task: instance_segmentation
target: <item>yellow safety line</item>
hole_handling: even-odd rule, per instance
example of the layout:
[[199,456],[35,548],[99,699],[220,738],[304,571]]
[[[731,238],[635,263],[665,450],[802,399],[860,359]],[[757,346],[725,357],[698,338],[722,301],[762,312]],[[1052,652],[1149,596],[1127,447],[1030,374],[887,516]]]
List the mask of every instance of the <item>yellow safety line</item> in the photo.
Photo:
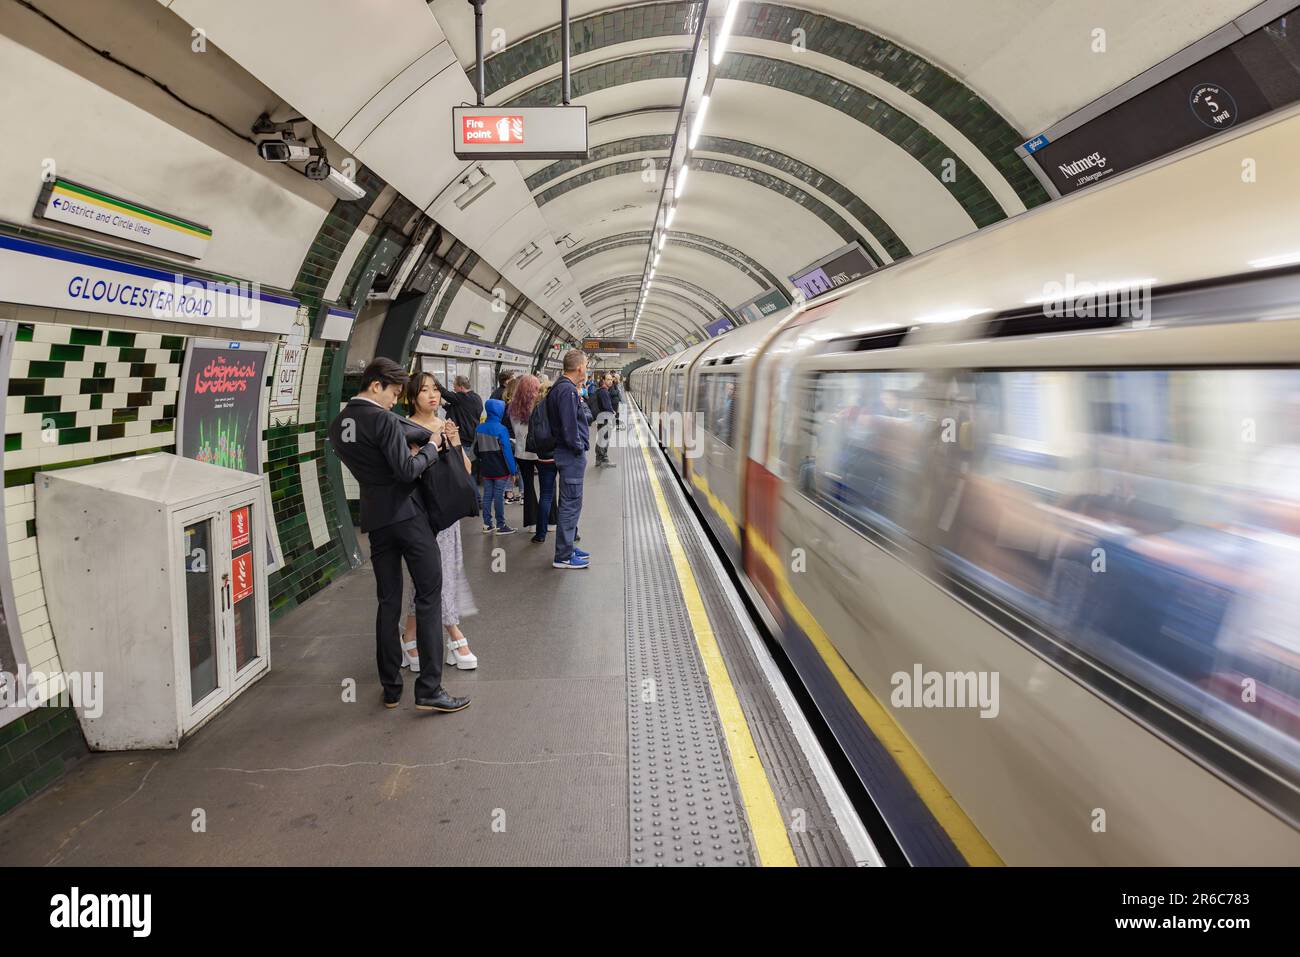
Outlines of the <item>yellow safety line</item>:
[[[641,446],[657,508],[660,514],[669,550],[721,723],[760,862],[764,866],[797,866],[785,823],[755,745],[708,617],[697,582],[678,536],[676,526],[668,507],[647,445],[642,441]],[[638,437],[644,438],[641,423],[637,420]]]
[[1003,866],[1003,861],[938,778],[903,730],[848,666],[814,616],[794,591],[772,547],[751,528],[747,530],[747,536],[756,553],[776,578],[781,601],[797,625],[807,636],[837,682],[862,719],[889,752],[920,798],[966,860],[971,866]]

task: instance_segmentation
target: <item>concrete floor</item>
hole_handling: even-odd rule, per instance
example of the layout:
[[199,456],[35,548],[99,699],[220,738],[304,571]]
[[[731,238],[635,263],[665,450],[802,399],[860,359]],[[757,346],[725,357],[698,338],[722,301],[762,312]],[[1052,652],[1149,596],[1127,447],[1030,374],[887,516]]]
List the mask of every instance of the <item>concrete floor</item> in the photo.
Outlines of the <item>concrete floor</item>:
[[[628,863],[627,722],[621,469],[588,472],[581,530],[593,567],[579,572],[552,570],[553,544],[531,545],[525,532],[503,538],[482,535],[477,520],[464,521],[465,560],[480,611],[461,625],[481,663],[476,673],[447,669],[445,684],[454,693],[472,696],[471,708],[451,716],[414,712],[410,672],[401,708],[383,710],[374,662],[374,583],[368,565],[346,576],[272,625],[271,672],[177,750],[92,755],[50,789],[0,819],[0,862],[30,865],[328,865],[620,865]],[[342,701],[342,681],[356,679],[357,702]],[[505,569],[493,572],[493,548],[503,548]],[[511,525],[521,524],[521,507],[506,512]]]

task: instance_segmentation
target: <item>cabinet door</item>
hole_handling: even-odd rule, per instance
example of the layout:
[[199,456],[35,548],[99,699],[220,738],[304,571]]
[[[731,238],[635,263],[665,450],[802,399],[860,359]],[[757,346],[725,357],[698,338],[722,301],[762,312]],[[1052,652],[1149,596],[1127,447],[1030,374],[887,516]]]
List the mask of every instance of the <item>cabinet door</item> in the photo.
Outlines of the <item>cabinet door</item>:
[[189,510],[180,514],[175,528],[179,539],[182,574],[180,603],[182,635],[178,653],[182,684],[181,712],[186,716],[182,723],[187,729],[219,705],[230,693],[230,675],[225,660],[225,624],[221,609],[222,579],[225,531],[222,527],[224,513],[219,510]]
[[227,541],[227,579],[223,607],[230,637],[231,670],[236,688],[265,668],[268,651],[268,619],[265,589],[267,536],[259,498],[254,492],[228,498],[225,502]]

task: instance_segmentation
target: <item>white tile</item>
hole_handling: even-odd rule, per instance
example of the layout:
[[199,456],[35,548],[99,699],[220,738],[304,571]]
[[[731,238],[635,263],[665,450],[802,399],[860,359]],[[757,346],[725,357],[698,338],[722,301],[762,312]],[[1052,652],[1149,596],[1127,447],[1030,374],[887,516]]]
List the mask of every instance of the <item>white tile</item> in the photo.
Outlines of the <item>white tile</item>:
[[20,577],[15,576],[12,581],[12,586],[15,597],[28,594],[32,592],[41,590],[43,586],[40,573],[36,571]]
[[125,435],[129,437],[148,434],[150,430],[150,423],[147,421],[126,422]]
[[42,341],[16,341],[13,346],[13,359],[45,361],[49,359],[51,343]]
[[[47,662],[56,660],[57,655],[55,642],[51,639],[37,644],[29,635],[24,635],[24,644],[28,646],[28,657],[34,661]],[[47,674],[62,670],[57,668],[50,668],[43,665],[31,668]]]
[[30,556],[10,563],[10,573],[15,581],[21,577],[35,573],[39,573],[39,560],[37,556]]
[[174,430],[152,434],[151,439],[153,446],[158,447],[162,447],[176,444],[176,434]]
[[14,602],[15,610],[18,614],[21,623],[24,615],[44,607],[44,597],[42,591],[38,590],[21,595],[15,595]]
[[6,396],[6,400],[5,409],[7,417],[24,413],[26,397],[20,396]]
[[34,325],[33,336],[33,341],[38,342],[66,344],[69,340],[71,330],[67,327],[44,322],[39,322]]
[[161,364],[170,363],[171,357],[171,350],[164,350],[160,348],[146,348],[145,361],[151,363]]
[[118,378],[113,387],[117,392],[126,393],[137,393],[142,391],[142,377],[129,377],[123,378]]
[[164,387],[168,392],[175,393],[179,393],[180,383],[180,379],[178,375],[177,377],[166,377],[164,383]]
[[[156,332],[148,332],[144,333],[138,333],[135,338],[134,346],[137,348],[152,349],[159,349],[161,341],[161,335]],[[154,361],[147,358],[146,361]]]
[[103,394],[102,404],[103,408],[112,409],[126,408],[127,396],[125,392],[113,392]]
[[79,379],[59,378],[59,379],[46,379],[44,388],[46,396],[55,395],[63,396],[68,395],[81,394],[81,383]]
[[72,459],[67,446],[48,445],[40,448],[38,458],[38,465],[42,466],[52,464],[68,461]]
[[6,526],[35,518],[35,507],[34,502],[20,501],[9,504],[5,507],[5,522]]
[[61,408],[64,411],[85,411],[90,409],[91,395],[87,394],[68,395],[62,399]]
[[125,438],[117,438],[109,441],[110,454],[119,455],[135,451],[137,447],[132,440]]
[[115,380],[129,376],[131,364],[118,361],[110,361],[106,363],[105,373],[105,377],[115,379]]
[[15,542],[27,537],[26,525],[23,523],[16,523],[11,525],[6,525],[6,542]]
[[304,432],[298,434],[298,448],[299,454],[315,451],[316,447],[316,435],[312,432]]
[[9,375],[11,379],[19,379],[28,378],[29,360],[15,357],[11,360],[10,364]]
[[71,361],[64,364],[64,377],[70,379],[76,379],[93,377],[93,362],[87,361]]
[[32,448],[6,452],[4,458],[5,469],[34,468],[41,464],[39,458],[39,449]]
[[6,532],[10,560],[14,561],[37,554],[37,542],[35,538],[26,538],[26,531],[24,526],[19,536],[12,535]]

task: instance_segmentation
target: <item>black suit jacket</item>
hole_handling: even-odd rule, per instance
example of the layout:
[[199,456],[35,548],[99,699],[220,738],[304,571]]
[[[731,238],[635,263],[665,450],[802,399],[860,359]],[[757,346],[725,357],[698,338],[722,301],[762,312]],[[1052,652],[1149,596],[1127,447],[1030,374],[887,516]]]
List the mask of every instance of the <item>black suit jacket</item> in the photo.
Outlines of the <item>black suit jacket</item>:
[[426,441],[432,436],[424,431],[426,443],[417,455],[412,455],[408,447],[407,430],[401,417],[370,402],[354,397],[330,425],[329,440],[339,457],[356,478],[360,486],[360,521],[362,531],[369,532],[426,513],[417,490],[419,477],[437,458],[437,450]]

